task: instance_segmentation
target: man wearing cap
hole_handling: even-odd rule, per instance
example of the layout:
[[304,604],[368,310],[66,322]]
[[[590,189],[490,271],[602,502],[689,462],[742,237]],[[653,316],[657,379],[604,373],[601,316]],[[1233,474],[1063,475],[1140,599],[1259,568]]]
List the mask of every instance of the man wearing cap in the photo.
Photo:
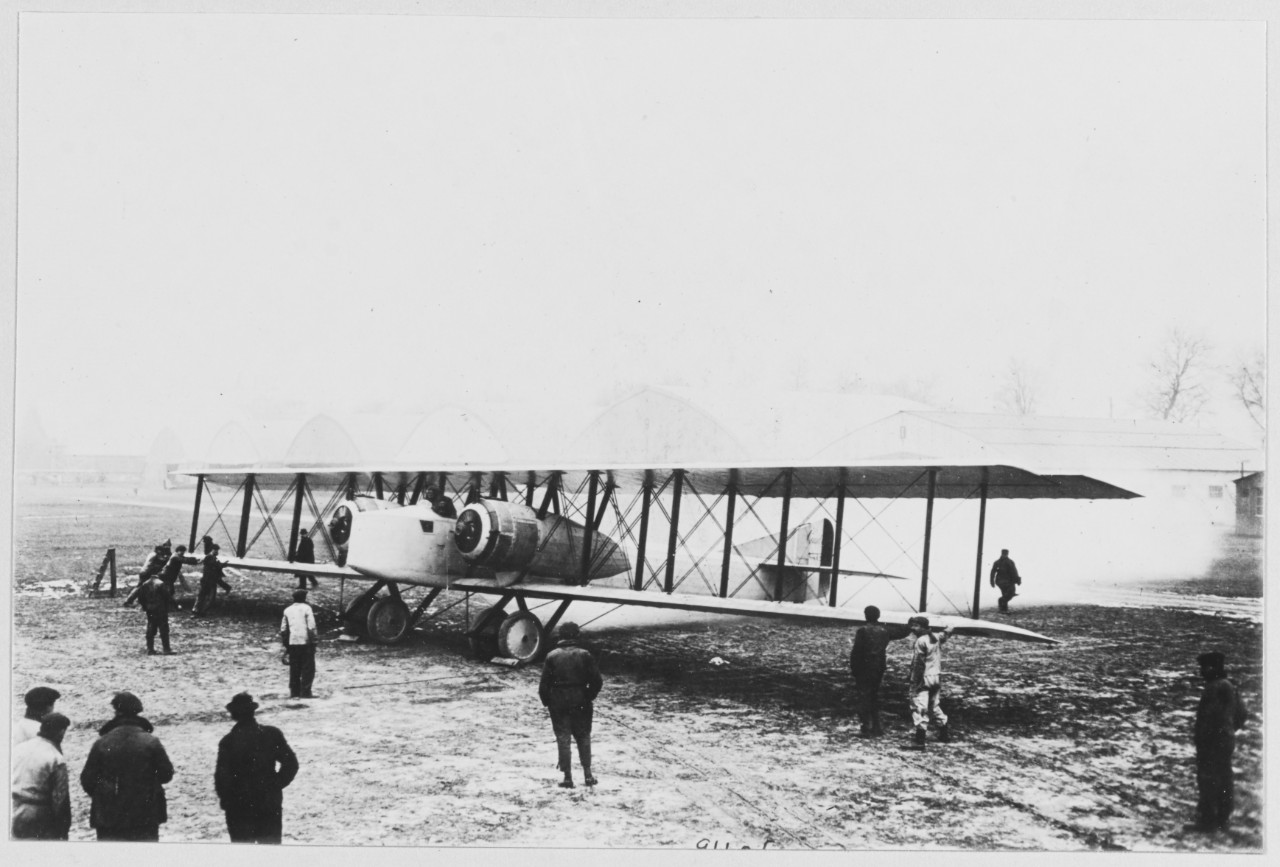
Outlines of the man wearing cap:
[[16,839],[68,840],[71,817],[67,766],[60,746],[71,721],[61,713],[49,712],[41,721],[37,736],[17,745],[12,752],[12,837]]
[[290,673],[290,695],[294,698],[313,698],[312,689],[315,672],[315,653],[318,634],[313,610],[307,602],[307,589],[296,589],[293,594],[294,603],[284,610],[281,625],[280,637],[288,657]]
[[1017,595],[1015,587],[1021,584],[1021,578],[1018,573],[1016,565],[1008,556],[1008,549],[1002,549],[1000,558],[993,562],[990,573],[990,582],[992,587],[999,587],[1001,594],[998,604],[1001,612],[1008,613],[1008,601]]
[[866,624],[856,630],[850,658],[850,666],[855,685],[854,695],[856,712],[860,722],[859,738],[878,737],[883,735],[879,705],[879,692],[886,667],[886,650],[890,637],[888,630],[879,622],[880,610],[875,606],[867,606],[864,610]]
[[917,615],[908,619],[908,626],[915,637],[913,641],[913,656],[909,678],[909,687],[916,749],[924,750],[928,722],[930,717],[938,727],[938,740],[945,743],[951,741],[947,717],[940,707],[942,645],[952,634],[954,627],[949,626],[939,635],[932,634],[928,617]]
[[231,589],[224,579],[224,573],[225,565],[218,560],[220,549],[218,545],[211,542],[209,550],[202,559],[202,574],[198,597],[192,608],[192,616],[197,617],[203,614],[214,601],[219,585],[229,594]]
[[[295,555],[292,561],[305,564],[315,564],[314,543],[306,529],[300,529]],[[306,589],[309,580],[311,588],[318,586],[318,581],[312,574],[297,573],[298,583],[297,589]]]
[[81,786],[91,799],[90,824],[97,832],[97,840],[134,841],[158,841],[159,825],[168,820],[164,785],[173,779],[174,768],[160,740],[144,730],[138,716],[143,708],[141,701],[132,693],[120,692],[111,701],[116,710],[115,725],[92,745],[80,777]]
[[[159,633],[164,653],[171,654],[169,631],[169,612],[171,607],[176,607],[171,586],[165,583],[161,576],[156,575],[144,582],[135,592],[147,619],[146,636],[147,653],[155,656],[155,638]],[[126,600],[127,606],[131,600]]]
[[540,682],[539,693],[542,704],[548,708],[558,748],[558,766],[565,776],[559,785],[564,788],[574,788],[571,770],[570,738],[576,742],[585,785],[594,786],[598,782],[592,773],[591,738],[594,699],[602,688],[602,680],[596,661],[590,652],[578,643],[580,629],[575,623],[565,623],[558,629],[558,645],[546,656]]
[[259,724],[254,717],[258,705],[248,693],[243,692],[234,696],[226,708],[235,722],[233,728],[219,743],[215,775],[215,789],[225,816],[231,842],[282,843],[282,791],[295,779],[299,766],[296,756],[278,728]]
[[1194,729],[1194,741],[1196,752],[1196,774],[1199,794],[1197,822],[1189,830],[1205,831],[1228,830],[1234,805],[1234,779],[1232,761],[1235,745],[1235,733],[1246,721],[1247,713],[1236,687],[1225,675],[1225,654],[1215,651],[1199,654],[1198,661],[1205,686],[1199,702]]
[[53,711],[56,700],[60,697],[60,693],[50,687],[44,686],[37,686],[28,691],[24,697],[26,708],[24,717],[14,724],[11,742],[15,745],[38,736],[41,722],[44,716]]
[[[183,589],[189,591],[190,589],[182,573],[182,568],[188,561],[186,554],[186,546],[178,545],[160,572],[160,578],[168,587],[172,595],[176,583],[181,583]],[[194,558],[190,562],[195,563]]]

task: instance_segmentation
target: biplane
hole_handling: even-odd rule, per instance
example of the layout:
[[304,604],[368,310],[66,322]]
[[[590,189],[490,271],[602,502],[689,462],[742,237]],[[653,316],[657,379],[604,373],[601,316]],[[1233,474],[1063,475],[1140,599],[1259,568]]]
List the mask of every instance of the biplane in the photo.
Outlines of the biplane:
[[[1041,474],[1009,465],[879,464],[653,468],[638,466],[544,469],[454,466],[430,468],[302,467],[179,470],[197,480],[191,530],[191,550],[202,530],[202,503],[207,496],[216,513],[204,531],[222,531],[235,547],[228,564],[241,570],[357,581],[368,585],[342,611],[347,628],[383,645],[399,642],[415,627],[443,591],[492,600],[469,622],[468,637],[477,657],[533,662],[548,650],[548,636],[574,601],[855,625],[864,622],[862,608],[842,603],[841,579],[904,580],[883,570],[848,568],[846,515],[850,504],[871,501],[925,500],[918,603],[882,612],[881,622],[905,633],[908,617],[928,611],[931,533],[935,500],[965,498],[979,501],[972,616],[930,615],[934,628],[953,626],[956,634],[1033,642],[1055,640],[1010,624],[978,620],[988,499],[1124,499],[1139,495],[1087,476]],[[300,530],[306,528],[329,562],[293,563]],[[291,503],[287,541],[276,521]],[[745,525],[765,534],[740,541]],[[226,523],[240,503],[236,532]],[[411,587],[423,589],[416,605],[408,598]],[[531,606],[555,609],[543,620]],[[329,493],[322,506],[315,495]]]

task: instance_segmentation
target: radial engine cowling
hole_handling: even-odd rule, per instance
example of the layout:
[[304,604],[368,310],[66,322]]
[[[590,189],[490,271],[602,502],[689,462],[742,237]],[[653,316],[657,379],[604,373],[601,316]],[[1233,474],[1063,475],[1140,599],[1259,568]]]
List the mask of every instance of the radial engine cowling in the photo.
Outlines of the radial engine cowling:
[[[574,583],[581,580],[583,542],[586,530],[583,525],[560,516],[539,517],[533,509],[520,503],[497,500],[482,500],[465,507],[458,516],[454,530],[454,541],[459,551],[468,562],[502,572],[516,571],[539,577]],[[630,565],[627,557],[615,541],[600,533],[592,533],[592,553],[587,581],[630,571]]]

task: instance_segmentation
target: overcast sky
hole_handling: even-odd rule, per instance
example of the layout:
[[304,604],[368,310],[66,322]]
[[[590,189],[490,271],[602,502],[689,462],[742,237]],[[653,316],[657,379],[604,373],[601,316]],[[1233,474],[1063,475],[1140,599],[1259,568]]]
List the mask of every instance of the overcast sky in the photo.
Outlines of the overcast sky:
[[[1265,340],[1265,32],[1261,22],[734,20],[608,20],[292,15],[23,14],[20,24],[17,406],[37,406],[48,431],[85,450],[117,448],[120,431],[136,431],[144,449],[169,414],[221,417],[290,400],[306,412],[540,393],[594,398],[630,384],[827,389],[857,381],[873,390],[914,379],[946,408],[992,410],[1009,359],[1020,358],[1037,374],[1043,414],[1137,416],[1145,364],[1175,325],[1204,334],[1224,365]],[[1210,426],[1238,423],[1223,386]]]

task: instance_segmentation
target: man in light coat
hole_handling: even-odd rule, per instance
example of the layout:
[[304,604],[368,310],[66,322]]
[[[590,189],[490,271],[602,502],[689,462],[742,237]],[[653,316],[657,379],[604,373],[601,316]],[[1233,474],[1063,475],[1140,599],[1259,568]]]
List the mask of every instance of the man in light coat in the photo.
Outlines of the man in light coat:
[[307,602],[307,589],[296,589],[293,594],[294,602],[283,611],[280,635],[288,660],[290,673],[289,680],[290,696],[294,698],[313,698],[312,690],[315,673],[315,655],[318,633],[313,610]]
[[952,633],[954,628],[949,626],[936,636],[931,632],[929,620],[926,616],[917,615],[908,619],[908,626],[915,637],[912,641],[913,655],[909,678],[909,689],[914,730],[914,747],[921,750],[925,748],[927,727],[930,719],[938,726],[938,740],[945,743],[951,741],[947,717],[940,707],[942,646]]
[[13,839],[68,840],[71,817],[67,765],[61,750],[61,743],[71,721],[61,713],[49,712],[41,721],[37,737],[21,742],[12,751],[12,819],[11,830]]

